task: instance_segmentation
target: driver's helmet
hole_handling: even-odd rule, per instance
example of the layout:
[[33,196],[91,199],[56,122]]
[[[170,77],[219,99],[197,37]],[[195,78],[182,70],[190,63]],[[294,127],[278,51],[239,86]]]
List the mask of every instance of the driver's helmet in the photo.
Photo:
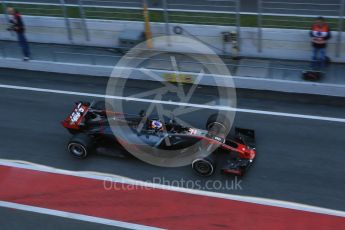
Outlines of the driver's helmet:
[[163,129],[163,125],[162,122],[156,120],[152,120],[154,121],[151,121],[151,128],[155,130],[162,130]]

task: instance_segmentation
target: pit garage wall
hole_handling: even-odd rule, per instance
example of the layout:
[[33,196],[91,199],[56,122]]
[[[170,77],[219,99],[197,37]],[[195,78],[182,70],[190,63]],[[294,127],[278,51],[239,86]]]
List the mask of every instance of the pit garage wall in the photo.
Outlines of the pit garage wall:
[[[309,31],[303,30],[279,29],[263,29],[263,35],[262,52],[258,52],[258,32],[257,28],[241,28],[241,56],[270,58],[304,60],[309,60],[311,57],[311,51],[309,35]],[[90,36],[90,41],[86,40],[83,24],[80,19],[70,19],[73,38],[72,44],[103,47],[118,47],[118,37],[127,31],[143,31],[144,27],[143,22],[116,21],[100,20],[88,20],[87,25]],[[68,34],[65,28],[65,20],[62,18],[26,16],[24,18],[27,28],[27,32],[28,40],[32,42],[66,44],[71,44],[71,42],[68,38]],[[228,31],[236,31],[236,28],[232,27],[202,25],[180,24],[179,25],[192,36],[196,36],[203,41],[216,47],[215,52],[222,55],[222,41],[221,32]],[[341,48],[340,57],[336,58],[336,45],[337,33],[334,32],[328,52],[333,61],[340,62],[345,62],[345,49],[343,44]],[[7,31],[4,16],[1,14],[0,36],[0,40],[15,40],[16,36]],[[165,24],[161,23],[151,23],[152,34],[155,36],[165,35]],[[170,24],[171,34],[173,34],[173,28],[176,24]],[[229,45],[226,50],[231,51],[231,47]],[[344,34],[342,40],[345,42]]]

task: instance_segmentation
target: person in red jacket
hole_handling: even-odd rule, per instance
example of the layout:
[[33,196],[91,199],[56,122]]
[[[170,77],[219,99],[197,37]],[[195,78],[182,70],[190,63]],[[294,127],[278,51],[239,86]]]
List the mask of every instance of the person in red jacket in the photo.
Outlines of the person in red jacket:
[[16,32],[18,40],[23,52],[24,57],[23,60],[28,61],[30,57],[30,52],[29,47],[25,34],[25,28],[24,23],[21,16],[19,12],[12,8],[7,8],[7,12],[10,16],[10,21],[9,21],[11,25],[9,29],[10,30]]
[[313,53],[313,58],[312,56],[313,62],[312,67],[315,68],[323,68],[325,65],[327,57],[326,54],[327,43],[330,38],[331,40],[331,32],[330,28],[328,24],[323,17],[318,17],[314,24],[312,26],[311,30],[310,35],[312,39]]

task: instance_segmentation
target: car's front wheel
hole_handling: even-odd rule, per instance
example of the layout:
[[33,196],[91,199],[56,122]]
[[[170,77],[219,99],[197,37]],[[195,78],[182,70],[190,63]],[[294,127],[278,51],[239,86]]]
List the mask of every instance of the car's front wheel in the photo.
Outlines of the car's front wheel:
[[210,160],[206,158],[204,159],[197,159],[193,161],[192,166],[193,170],[198,174],[202,176],[212,176],[215,171],[215,167],[214,163]]
[[71,154],[73,156],[79,159],[85,159],[90,153],[92,151],[93,143],[90,137],[85,134],[78,134],[74,136],[73,136],[71,140],[69,142],[67,148],[68,146],[68,150]]

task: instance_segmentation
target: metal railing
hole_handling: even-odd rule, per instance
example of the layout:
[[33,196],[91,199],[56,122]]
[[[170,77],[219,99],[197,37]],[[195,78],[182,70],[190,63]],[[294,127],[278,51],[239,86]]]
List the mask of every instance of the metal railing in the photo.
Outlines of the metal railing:
[[170,22],[175,23],[181,23],[204,24],[216,24],[229,25],[233,26],[240,25],[239,17],[240,7],[240,1],[234,0],[230,0],[224,1],[220,0],[210,1],[204,1],[206,2],[199,1],[196,3],[177,3],[172,0],[163,0],[163,2],[166,2],[166,11],[168,11],[169,15]]
[[78,18],[82,20],[84,33],[87,40],[89,40],[89,32],[86,24],[87,19],[117,20],[136,21],[143,21],[143,3],[147,1],[149,6],[150,14],[150,20],[154,22],[177,23],[203,24],[212,25],[237,26],[237,33],[240,34],[240,0],[202,0],[201,3],[185,3],[185,1],[166,0],[126,0],[124,1],[116,0],[35,0],[31,1],[23,0],[1,0],[3,7],[3,11],[9,5],[13,6],[25,15],[34,15],[64,17],[66,21],[66,31],[71,41],[73,39],[69,22],[69,18]]
[[[13,6],[19,10],[23,15],[35,15],[61,17],[65,20],[66,35],[71,42],[73,41],[73,33],[70,22],[70,18],[79,19],[82,23],[80,28],[83,32],[86,40],[90,40],[90,35],[88,27],[88,19],[116,20],[143,21],[143,1],[147,1],[149,6],[151,19],[152,22],[162,22],[166,24],[165,34],[170,35],[172,30],[171,23],[184,23],[214,25],[232,26],[236,27],[237,34],[239,43],[241,40],[241,19],[250,20],[254,18],[257,28],[258,51],[262,53],[264,38],[264,28],[303,29],[309,29],[313,21],[316,16],[326,16],[333,30],[338,32],[336,38],[335,44],[336,48],[336,55],[339,56],[342,44],[342,36],[344,20],[345,0],[329,0],[324,2],[313,0],[306,0],[302,1],[294,0],[289,1],[283,0],[257,0],[258,5],[256,13],[241,13],[241,0],[202,0],[196,1],[174,0],[30,0],[0,0],[5,17],[7,17],[5,9],[8,6]],[[218,34],[209,36],[220,36]]]
[[[26,14],[35,16],[39,16],[43,15],[48,16],[63,17],[63,5],[61,1],[59,0],[49,0],[50,2],[49,3],[45,3],[41,2],[38,0],[29,1],[7,0],[1,0],[3,8],[4,13],[6,13],[6,6],[10,6],[14,7],[23,14]],[[52,6],[57,6],[55,7],[50,7]]]
[[[143,20],[142,13],[142,5],[138,4],[140,1],[124,1],[122,2],[118,1],[112,2],[114,1],[104,0],[97,1],[91,0],[81,0],[77,2],[84,10],[85,14],[85,18],[94,19],[117,20],[121,19],[131,21],[139,21]],[[94,3],[101,4],[103,5],[97,5]],[[116,3],[118,5],[112,5]]]

